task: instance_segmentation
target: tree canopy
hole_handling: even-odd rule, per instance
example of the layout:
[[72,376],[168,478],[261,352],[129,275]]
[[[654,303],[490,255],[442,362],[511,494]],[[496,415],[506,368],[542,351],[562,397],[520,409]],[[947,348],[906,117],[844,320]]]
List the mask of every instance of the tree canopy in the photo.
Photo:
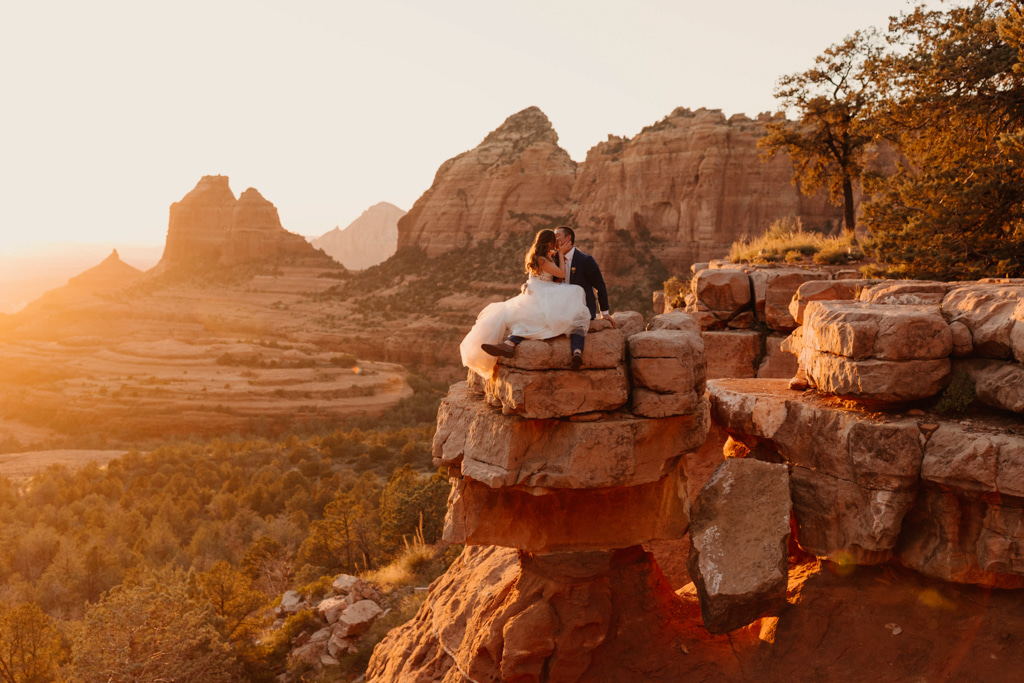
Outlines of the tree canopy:
[[880,50],[877,33],[871,29],[858,31],[816,58],[814,67],[804,72],[784,76],[779,79],[775,92],[784,109],[798,113],[798,123],[780,120],[767,124],[767,134],[757,142],[766,158],[771,158],[781,151],[787,152],[794,165],[794,181],[805,194],[812,194],[823,187],[827,188],[833,201],[841,200],[844,208],[844,227],[848,234],[853,235],[856,223],[854,205],[854,184],[863,173],[865,158],[873,139],[868,116],[869,107],[875,95],[875,84],[865,75],[865,66]]
[[952,279],[1024,275],[1024,145],[1024,72],[1022,68],[1022,25],[1020,8],[1009,2],[980,0],[969,6],[940,11],[919,8],[891,21],[887,37],[889,49],[869,67],[880,94],[872,115],[877,136],[893,141],[903,158],[895,175],[870,177],[866,187],[874,196],[865,209],[865,221],[877,240],[876,255],[897,273],[913,277]]
[[[873,252],[889,276],[943,279],[1024,276],[1024,20],[1019,4],[1010,0],[975,0],[971,5],[934,10],[921,6],[892,19],[883,37],[873,30],[859,31],[826,51],[807,72],[782,77],[775,93],[785,109],[797,112],[797,122],[773,121],[760,143],[766,157],[785,150],[794,162],[794,179],[806,193],[827,186],[834,200],[842,196],[847,231],[854,230],[854,184],[862,181],[866,196],[862,220],[873,236]],[[871,148],[891,145],[897,159],[894,171],[865,170]]]

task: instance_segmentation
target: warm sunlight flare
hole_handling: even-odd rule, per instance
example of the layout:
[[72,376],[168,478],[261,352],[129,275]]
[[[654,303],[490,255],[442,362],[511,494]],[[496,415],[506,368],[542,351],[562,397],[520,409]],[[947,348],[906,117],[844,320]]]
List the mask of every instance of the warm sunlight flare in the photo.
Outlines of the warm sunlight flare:
[[1024,192],[1024,9],[1009,0],[736,3],[622,2],[328,2],[60,2],[6,7],[0,29],[5,101],[0,164],[0,682],[171,681],[178,683],[499,682],[1007,680],[1024,667]]

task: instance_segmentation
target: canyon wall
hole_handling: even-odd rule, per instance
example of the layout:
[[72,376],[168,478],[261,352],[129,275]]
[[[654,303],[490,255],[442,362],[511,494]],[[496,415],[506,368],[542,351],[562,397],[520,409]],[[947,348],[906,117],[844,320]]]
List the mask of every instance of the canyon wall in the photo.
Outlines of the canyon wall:
[[597,257],[608,280],[628,279],[636,262],[634,242],[646,242],[669,272],[682,272],[692,263],[725,255],[730,244],[743,235],[759,235],[774,219],[797,215],[808,229],[827,229],[842,223],[841,207],[831,206],[825,193],[805,197],[791,182],[792,164],[784,154],[767,163],[761,162],[756,144],[772,117],[762,114],[756,121],[739,114],[728,119],[718,110],[678,110],[631,138],[613,136],[590,149],[584,162],[576,164],[558,144],[558,137],[545,115],[534,106],[510,117],[474,149],[446,161],[438,171],[433,183],[398,225],[398,247],[418,246],[430,257],[483,240],[495,239],[562,222],[579,227],[581,243]]

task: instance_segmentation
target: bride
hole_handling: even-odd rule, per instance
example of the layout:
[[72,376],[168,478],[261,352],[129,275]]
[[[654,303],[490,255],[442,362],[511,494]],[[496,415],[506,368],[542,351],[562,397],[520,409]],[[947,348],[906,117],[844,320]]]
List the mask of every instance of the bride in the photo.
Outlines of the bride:
[[491,303],[482,310],[474,326],[459,345],[463,364],[484,377],[490,377],[496,364],[496,356],[514,357],[516,345],[524,339],[546,339],[565,334],[585,334],[590,322],[591,316],[585,302],[584,290],[580,286],[555,282],[554,278],[565,279],[564,264],[559,266],[555,232],[545,228],[539,231],[525,259],[525,268],[529,277],[522,294],[506,301]]

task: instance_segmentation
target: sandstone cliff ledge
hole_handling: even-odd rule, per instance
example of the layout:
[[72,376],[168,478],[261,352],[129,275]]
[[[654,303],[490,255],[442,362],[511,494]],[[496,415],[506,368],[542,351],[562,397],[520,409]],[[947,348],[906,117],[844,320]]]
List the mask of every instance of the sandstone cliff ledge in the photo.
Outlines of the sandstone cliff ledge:
[[[434,457],[454,477],[446,537],[460,543],[518,548],[470,548],[435,585],[416,618],[383,640],[370,663],[370,681],[519,681],[748,680],[834,680],[854,673],[870,680],[1005,679],[1006,667],[1024,666],[1024,653],[1008,644],[1022,633],[1024,605],[1024,432],[1019,401],[1024,282],[934,283],[878,283],[850,289],[807,278],[791,302],[792,320],[804,328],[786,343],[799,360],[806,390],[785,379],[718,379],[706,383],[712,421],[731,436],[718,450],[695,448],[696,423],[652,440],[668,449],[652,458],[650,432],[630,427],[633,438],[613,438],[649,391],[673,390],[681,396],[704,386],[704,340],[692,316],[681,311],[661,316],[628,339],[630,390],[620,405],[573,413],[574,391],[562,403],[531,396],[528,387],[544,387],[551,397],[578,380],[545,383],[554,349],[534,349],[500,365],[493,377],[454,389],[440,415]],[[864,373],[863,362],[895,365],[940,359],[976,381],[976,411],[967,419],[943,416],[932,401],[947,381],[910,381],[898,372]],[[656,561],[635,543],[680,533],[683,520],[691,537],[688,568],[694,583],[670,595]],[[679,492],[708,470],[694,456],[718,465],[692,503],[643,488],[674,475]],[[598,342],[586,372],[607,373],[615,345]],[[659,499],[666,527],[636,501]],[[614,401],[614,383],[603,375],[601,401]],[[971,635],[949,626],[970,619]],[[824,365],[806,351],[835,357]],[[628,491],[636,497],[620,501],[613,496]],[[671,371],[660,361],[677,359]]]

